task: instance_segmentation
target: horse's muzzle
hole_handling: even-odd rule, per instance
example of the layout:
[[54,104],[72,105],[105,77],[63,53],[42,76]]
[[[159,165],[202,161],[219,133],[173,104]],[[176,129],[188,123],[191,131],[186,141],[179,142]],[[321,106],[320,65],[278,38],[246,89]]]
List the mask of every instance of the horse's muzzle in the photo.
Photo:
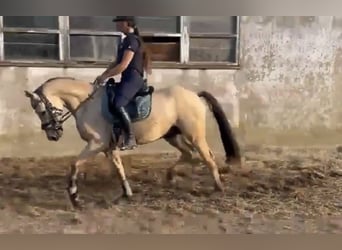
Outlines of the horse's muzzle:
[[50,129],[52,128],[45,130],[48,140],[51,141],[57,142],[63,135],[63,129],[61,128]]

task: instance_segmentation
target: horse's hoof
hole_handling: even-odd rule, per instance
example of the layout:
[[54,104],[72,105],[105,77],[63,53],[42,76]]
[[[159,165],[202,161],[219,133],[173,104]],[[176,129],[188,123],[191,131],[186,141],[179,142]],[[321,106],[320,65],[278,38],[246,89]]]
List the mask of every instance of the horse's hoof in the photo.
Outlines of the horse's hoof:
[[172,183],[174,180],[174,173],[173,173],[169,171],[168,171],[166,175],[166,180],[168,183]]
[[135,150],[138,146],[139,145],[125,145],[120,147],[120,151],[131,151]]
[[84,205],[79,202],[77,202],[77,203],[73,205],[73,207],[75,210],[82,211],[84,210]]
[[116,205],[120,205],[122,206],[129,205],[129,204],[131,200],[127,199],[123,197],[115,200],[114,200],[113,204]]
[[86,172],[82,172],[82,174],[81,172],[79,178],[83,181],[87,181],[87,177],[88,177]]
[[75,210],[79,210],[80,211],[84,210],[84,202],[80,200],[74,200],[70,202],[72,203],[72,205]]
[[73,208],[73,209],[77,210],[81,210],[80,211],[84,209],[84,202],[81,200],[79,198],[77,194],[72,194],[74,195],[69,194],[69,199]]
[[125,192],[124,193],[123,197],[127,200],[131,200],[133,196],[133,193],[129,193]]
[[122,189],[124,192],[125,199],[126,198],[128,199],[133,196],[133,193],[129,183],[126,179],[123,183],[122,188]]
[[238,167],[239,168],[241,168],[243,164],[243,159],[242,157],[240,158],[227,158],[225,162],[227,164]]
[[167,178],[165,183],[165,187],[169,188],[173,188],[177,183],[177,182],[176,178],[169,179]]
[[72,207],[74,210],[83,211],[84,209],[84,203],[79,201],[71,201]]
[[113,199],[113,203],[116,204],[125,196],[124,190],[120,189],[120,191],[119,191],[115,194]]
[[224,188],[222,184],[215,184],[215,191],[223,193],[224,192]]
[[127,202],[131,202],[133,200],[133,196],[129,196],[125,195],[124,197]]
[[134,196],[129,196],[124,193],[121,195],[115,196],[113,202],[113,204],[118,205],[128,204],[128,203],[132,201],[132,197]]

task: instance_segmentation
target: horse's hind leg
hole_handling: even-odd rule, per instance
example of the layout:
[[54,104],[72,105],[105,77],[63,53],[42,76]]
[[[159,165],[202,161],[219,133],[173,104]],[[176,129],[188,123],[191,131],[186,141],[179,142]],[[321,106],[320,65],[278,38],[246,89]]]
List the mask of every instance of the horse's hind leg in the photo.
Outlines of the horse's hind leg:
[[204,137],[199,137],[195,139],[193,143],[195,148],[196,148],[203,159],[205,163],[210,170],[215,182],[215,186],[216,190],[220,191],[224,191],[223,185],[220,178],[220,174],[219,173],[217,164],[216,164],[214,156],[208,145],[208,144]]
[[221,181],[220,176],[217,165],[215,161],[215,157],[208,144],[206,140],[205,113],[197,110],[192,110],[192,114],[184,115],[185,119],[180,119],[178,126],[181,132],[186,139],[190,141],[193,146],[198,152],[205,164],[210,170],[215,182],[215,186],[216,190],[223,191],[223,185]]
[[181,134],[179,134],[174,136],[166,138],[165,139],[170,145],[176,148],[181,152],[181,156],[180,157],[175,164],[168,168],[167,173],[167,181],[171,182],[174,180],[175,170],[176,166],[181,163],[186,162],[190,162],[192,159],[192,155],[193,149],[191,146],[185,139]]
[[197,126],[193,124],[182,124],[188,126],[182,126],[182,133],[187,136],[186,137],[192,144],[195,149],[197,150],[201,157],[204,161],[205,165],[209,168],[215,182],[215,186],[216,190],[223,191],[223,185],[221,181],[218,169],[218,167],[215,161],[215,157],[213,153],[209,147],[207,142],[205,138],[205,128],[202,124],[205,122],[201,123],[197,123]]

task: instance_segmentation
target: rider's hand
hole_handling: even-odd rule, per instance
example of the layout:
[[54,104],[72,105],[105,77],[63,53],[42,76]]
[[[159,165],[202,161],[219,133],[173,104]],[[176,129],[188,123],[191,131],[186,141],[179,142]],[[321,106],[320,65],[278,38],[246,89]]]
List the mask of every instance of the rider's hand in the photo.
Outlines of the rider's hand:
[[103,77],[103,75],[101,75],[97,77],[95,81],[95,84],[103,85],[106,79],[106,78]]

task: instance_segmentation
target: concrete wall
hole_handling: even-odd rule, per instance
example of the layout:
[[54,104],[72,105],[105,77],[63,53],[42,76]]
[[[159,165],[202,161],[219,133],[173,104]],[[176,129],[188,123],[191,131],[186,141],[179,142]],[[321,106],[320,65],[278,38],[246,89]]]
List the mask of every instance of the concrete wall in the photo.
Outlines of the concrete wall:
[[[237,132],[240,143],[304,144],[320,143],[338,143],[342,138],[339,132],[342,122],[342,43],[342,17],[243,17],[241,24],[241,70],[155,70],[149,82],[157,87],[161,87],[180,84],[194,90],[205,89],[215,94],[224,107]],[[61,76],[71,76],[91,81],[96,76],[101,73],[102,69],[23,68],[22,68],[8,67],[0,69],[0,156],[18,155],[23,156],[37,155],[76,154],[84,144],[78,139],[73,121],[67,122],[67,132],[63,140],[56,144],[48,142],[40,131],[40,125],[23,94],[24,89],[33,89],[50,77]],[[209,139],[213,144],[217,144],[215,124],[210,120]],[[152,145],[142,149],[153,149]],[[216,148],[221,149],[219,144]]]

